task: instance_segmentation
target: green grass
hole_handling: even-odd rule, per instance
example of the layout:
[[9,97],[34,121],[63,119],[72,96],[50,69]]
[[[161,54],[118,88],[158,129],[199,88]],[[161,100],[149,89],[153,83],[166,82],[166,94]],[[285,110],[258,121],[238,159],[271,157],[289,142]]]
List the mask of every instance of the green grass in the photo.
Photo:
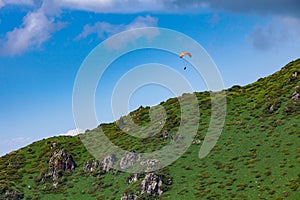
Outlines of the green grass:
[[[299,144],[300,132],[300,101],[294,102],[291,97],[296,85],[300,85],[300,76],[293,78],[292,73],[300,70],[300,61],[299,59],[288,64],[279,71],[268,77],[261,78],[256,82],[243,87],[234,86],[226,91],[227,99],[227,114],[224,128],[222,134],[212,152],[206,158],[199,160],[198,155],[201,144],[192,144],[180,158],[170,165],[157,173],[161,174],[172,179],[172,185],[164,185],[165,191],[159,199],[297,199],[300,195],[299,189],[300,179],[300,148]],[[126,190],[138,194],[142,179],[129,185],[125,183],[129,173],[120,172],[115,175],[111,172],[100,176],[82,171],[87,160],[94,159],[82,143],[79,136],[73,137],[60,136],[38,141],[28,146],[6,155],[0,158],[0,199],[4,198],[1,192],[4,188],[24,194],[24,199],[119,199]],[[162,139],[159,134],[147,139],[136,138],[125,133],[114,123],[100,125],[96,128],[85,133],[92,135],[96,138],[101,128],[114,144],[124,149],[139,152],[151,152],[162,147],[168,143],[171,139]],[[48,180],[43,183],[39,181],[41,173],[46,172],[48,168],[47,162],[54,150],[49,147],[55,141],[59,142],[57,148],[64,149],[73,156],[77,166],[74,173],[65,173],[58,188],[53,188],[52,182]],[[187,116],[180,116],[180,106],[177,98],[172,98],[160,104],[166,109],[167,120],[161,130],[168,130],[171,135],[175,134],[179,127],[181,118]],[[196,137],[203,142],[210,120],[210,97],[209,92],[196,93],[199,104],[200,112],[199,128]],[[149,113],[150,107],[141,107],[129,114],[135,123],[143,127],[139,130],[132,130],[138,133],[156,131],[155,127],[149,127],[150,119]],[[161,119],[157,115],[154,119],[154,124],[159,123]],[[143,195],[145,199],[151,199],[148,195]],[[273,105],[273,110],[268,109]],[[189,127],[184,131],[189,132]],[[92,145],[95,140],[90,140]]]

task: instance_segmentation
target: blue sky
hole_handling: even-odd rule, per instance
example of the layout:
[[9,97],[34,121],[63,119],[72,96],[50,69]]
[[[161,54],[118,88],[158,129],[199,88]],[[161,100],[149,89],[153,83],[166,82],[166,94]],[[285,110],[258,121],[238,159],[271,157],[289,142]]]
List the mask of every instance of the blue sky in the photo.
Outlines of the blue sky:
[[[238,1],[230,0],[226,1],[216,0],[188,0],[184,1],[174,0],[134,0],[130,1],[114,0],[13,0],[0,0],[0,118],[1,132],[0,151],[1,155],[39,139],[64,133],[73,134],[75,127],[72,112],[72,98],[73,86],[76,76],[81,64],[90,51],[105,39],[121,31],[144,27],[160,27],[182,32],[200,43],[210,55],[216,64],[224,81],[225,87],[229,87],[236,84],[245,85],[279,70],[284,65],[290,61],[300,57],[300,3],[296,0]],[[99,89],[110,90],[113,84],[113,80],[117,80],[122,71],[117,69],[119,65],[126,66],[122,69],[131,69],[133,64],[152,62],[171,64],[178,71],[184,63],[170,63],[171,56],[152,51],[146,52],[136,52],[126,58],[121,58],[112,65],[112,71],[108,72],[106,83],[100,84]],[[133,95],[130,101],[130,109],[136,108],[140,105],[153,105],[172,96],[169,90],[153,86],[149,86],[139,90]],[[192,82],[198,92],[206,89],[199,78],[199,86],[191,70],[184,73]],[[108,98],[99,91],[96,95],[97,108],[102,106],[102,98]],[[106,109],[104,116],[98,117],[104,121],[109,121],[113,119]],[[151,99],[146,96],[152,91]]]

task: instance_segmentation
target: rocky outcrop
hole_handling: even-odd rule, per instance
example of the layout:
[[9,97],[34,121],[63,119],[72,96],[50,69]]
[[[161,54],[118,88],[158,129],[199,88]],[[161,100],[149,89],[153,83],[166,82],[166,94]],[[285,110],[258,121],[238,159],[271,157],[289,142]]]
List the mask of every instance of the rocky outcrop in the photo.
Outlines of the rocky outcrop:
[[294,71],[289,79],[288,77],[288,81],[287,79],[286,83],[290,83],[292,81],[296,80],[298,78],[299,72],[295,71],[295,73]]
[[56,148],[58,143],[56,142],[58,141],[55,141],[51,144],[50,148],[52,149]]
[[101,165],[101,163],[97,160],[89,160],[89,162],[88,160],[84,166],[84,169],[82,169],[86,172],[95,172],[95,171],[100,169]]
[[192,144],[200,144],[201,142],[201,140],[200,139],[196,139],[194,140],[193,140]]
[[103,161],[103,171],[107,173],[107,171],[108,173],[110,169],[114,167],[113,166],[117,160],[116,156],[113,154],[106,156]]
[[20,200],[24,198],[24,194],[16,190],[11,189],[7,187],[1,187],[0,185],[0,199],[11,200]]
[[298,76],[298,72],[296,70],[292,75],[292,77],[297,77]]
[[162,137],[165,139],[171,138],[171,136],[167,130],[163,130],[165,131],[162,131]]
[[292,95],[291,99],[294,101],[299,101],[300,99],[300,94],[295,91]]
[[270,113],[274,112],[274,105],[271,105],[268,109],[269,114]]
[[150,173],[146,175],[141,184],[141,194],[142,194],[146,193],[151,195],[152,196],[159,196],[164,192],[161,188],[161,187],[163,183],[159,176],[153,173]]
[[137,200],[138,199],[137,196],[132,193],[126,192],[124,194],[123,192],[123,196],[122,194],[121,200]]
[[129,184],[137,182],[141,177],[141,175],[139,174],[131,174],[128,178],[127,176],[126,184]]
[[88,160],[85,164],[83,168],[84,171],[87,172],[93,173],[94,172],[101,174],[104,174],[110,171],[113,167],[117,160],[116,156],[114,154],[110,154],[105,157],[104,158],[102,161],[94,160]]
[[140,162],[141,167],[142,166],[144,170],[149,172],[150,171],[154,171],[152,170],[158,169],[159,161],[158,159],[147,159],[145,160]]
[[41,180],[43,183],[45,179],[51,179],[54,183],[53,185],[56,187],[58,183],[58,179],[64,174],[61,172],[72,172],[75,170],[76,164],[71,155],[67,154],[64,150],[59,149],[55,151],[54,152],[51,156],[48,162],[49,168],[48,172],[42,174],[41,179]]
[[72,155],[67,154],[64,150],[56,150],[52,155],[48,163],[52,169],[57,171],[58,170],[71,172],[75,170],[76,165],[73,159]]
[[120,168],[122,169],[126,169],[133,165],[135,162],[140,161],[141,157],[140,154],[135,153],[133,152],[129,152],[131,153],[127,153],[124,157],[123,156],[120,162]]

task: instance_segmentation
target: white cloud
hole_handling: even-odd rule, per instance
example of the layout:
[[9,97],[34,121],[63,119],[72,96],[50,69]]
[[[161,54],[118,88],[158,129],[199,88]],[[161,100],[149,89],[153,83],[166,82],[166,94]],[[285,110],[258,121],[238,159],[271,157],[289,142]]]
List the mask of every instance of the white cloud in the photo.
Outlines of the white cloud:
[[126,30],[134,29],[135,28],[152,27],[157,26],[158,18],[150,17],[152,16],[148,15],[145,17],[140,16],[136,18],[133,22],[128,25],[127,24]]
[[163,10],[164,6],[164,5],[163,1],[159,0],[88,0],[90,1],[82,0],[61,0],[56,2],[63,8],[80,10],[97,12],[100,13],[134,13],[148,11],[159,11]]
[[0,0],[0,8],[5,6],[9,4],[20,5],[32,5],[35,3],[31,0]]
[[[289,0],[285,1],[277,0],[268,0],[270,6],[266,11],[265,7],[266,3],[257,0],[253,1],[241,1],[237,2],[233,0],[224,1],[220,0],[127,0],[31,0],[0,0],[0,8],[8,4],[19,5],[32,5],[33,10],[24,17],[22,25],[7,33],[4,39],[1,43],[2,48],[0,50],[2,54],[14,55],[23,53],[33,48],[38,48],[45,42],[49,40],[54,32],[62,28],[62,24],[57,24],[55,21],[62,10],[71,10],[90,11],[98,13],[141,13],[145,12],[170,13],[212,12],[221,11],[243,13],[254,13],[262,15],[269,14],[276,18],[281,17],[280,25],[291,28],[288,32],[292,35],[298,34],[298,28],[288,24],[294,24],[298,25],[300,3],[296,0]],[[99,22],[93,25],[86,25],[82,33],[76,39],[84,38],[92,34],[96,34],[100,38],[105,38],[118,32],[132,28],[151,26],[156,26],[157,19],[150,17],[140,18],[128,25],[122,24],[111,24],[107,22]],[[253,44],[258,48],[270,48],[273,44],[269,44],[268,40],[273,39],[277,39],[279,33],[277,27],[274,28],[272,24],[269,24],[268,27],[257,27],[250,36]],[[216,14],[211,23],[218,22],[219,18]],[[292,16],[295,19],[291,20]]]
[[77,41],[79,39],[85,38],[93,34],[96,34],[99,38],[103,39],[108,37],[114,34],[127,30],[136,29],[134,28],[152,27],[156,27],[157,25],[158,19],[150,16],[149,15],[145,17],[140,16],[134,19],[134,21],[129,24],[112,24],[105,22],[98,22],[93,25],[85,25],[82,33],[76,37]]
[[10,32],[6,33],[6,41],[2,42],[2,46],[1,53],[5,55],[15,55],[20,54],[26,51],[31,48],[38,48],[51,37],[51,34],[61,28],[62,28],[63,24],[59,23],[55,23],[53,18],[48,18],[41,9],[40,9],[35,12],[30,12],[23,18],[23,22],[20,28],[16,28]]
[[79,35],[78,35],[76,39],[79,39],[88,37],[88,36],[93,34],[97,34],[98,37],[102,39],[106,38],[114,34],[118,33],[122,31],[129,30],[136,28],[151,27],[157,26],[157,23],[158,19],[150,16],[149,15],[145,17],[140,16],[134,19],[134,21],[129,24],[112,24],[105,22],[98,22],[93,25],[85,25],[83,29],[83,32]]
[[[112,24],[105,22],[98,22],[93,25],[88,25],[84,26],[84,28],[83,32],[76,37],[76,40],[82,39],[94,34],[96,34],[98,38],[103,39],[108,37],[112,35],[123,31],[130,30],[138,28],[151,27],[156,27],[158,22],[158,19],[150,16],[149,15],[145,17],[139,16],[132,21],[131,23],[127,24]],[[148,37],[146,38],[151,39],[159,34],[159,33],[158,29],[153,29],[150,31],[145,31],[141,30],[135,31],[130,34],[124,35],[120,39],[122,40],[112,40],[108,41],[105,43],[106,47],[110,49],[117,50],[123,47],[127,44],[130,43],[134,43],[135,40],[143,36]]]
[[102,39],[121,31],[125,29],[125,25],[121,24],[122,25],[116,25],[105,22],[98,22],[93,25],[85,25],[82,33],[76,37],[77,40],[80,39],[88,37],[88,36],[93,34],[97,34],[98,38],[102,38]]
[[60,135],[65,136],[75,136],[79,134],[84,132],[82,129],[78,128],[70,130],[65,133],[61,133]]

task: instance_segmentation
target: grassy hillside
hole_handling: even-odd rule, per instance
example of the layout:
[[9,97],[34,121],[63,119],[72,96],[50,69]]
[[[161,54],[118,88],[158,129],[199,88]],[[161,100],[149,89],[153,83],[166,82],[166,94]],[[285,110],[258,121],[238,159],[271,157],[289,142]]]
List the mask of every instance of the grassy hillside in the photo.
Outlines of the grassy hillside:
[[[0,158],[0,199],[120,199],[124,192],[133,193],[141,199],[298,199],[300,192],[299,186],[300,182],[300,100],[292,99],[292,95],[300,91],[300,59],[288,64],[279,71],[265,78],[260,78],[257,82],[243,87],[234,86],[226,91],[227,99],[227,114],[224,128],[221,136],[213,150],[208,156],[200,160],[198,155],[201,144],[195,143],[175,162],[167,167],[155,173],[163,178],[162,195],[152,196],[148,194],[140,194],[141,183],[146,174],[140,174],[137,182],[127,184],[126,180],[132,174],[110,170],[107,174],[99,171],[88,172],[84,170],[85,163],[94,159],[80,141],[80,136],[70,137],[55,137],[38,141],[28,146],[6,155]],[[131,151],[140,152],[149,152],[161,147],[171,140],[165,139],[159,134],[147,139],[137,139],[122,132],[114,122],[110,124],[103,124],[93,130],[89,130],[84,134],[96,134],[100,126],[107,136],[118,146]],[[75,170],[67,171],[61,171],[56,186],[50,178],[44,178],[49,169],[49,159],[58,148],[72,156],[76,165]],[[200,108],[200,125],[195,140],[203,141],[210,121],[210,97],[209,92],[196,93]],[[167,119],[163,129],[172,135],[178,128],[180,120],[180,107],[177,99],[173,98],[159,104],[165,107],[167,114]],[[149,107],[141,107],[130,114],[136,123],[146,127],[150,120],[149,115]],[[294,72],[298,72],[297,77]]]

